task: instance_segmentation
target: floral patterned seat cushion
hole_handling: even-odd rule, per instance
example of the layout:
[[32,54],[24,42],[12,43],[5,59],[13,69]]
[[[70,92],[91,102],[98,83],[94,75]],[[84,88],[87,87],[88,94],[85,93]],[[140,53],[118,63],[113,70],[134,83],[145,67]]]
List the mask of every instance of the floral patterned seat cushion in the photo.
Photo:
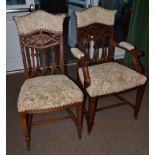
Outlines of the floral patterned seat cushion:
[[83,100],[83,94],[77,85],[66,76],[64,75],[48,75],[50,76],[34,77],[36,78],[27,79],[22,86],[19,94],[17,106],[19,112],[22,112],[30,110],[44,110],[46,109],[59,107],[67,105],[76,103],[84,101]]
[[[91,66],[88,68],[91,82],[91,85],[86,89],[88,93],[91,97],[109,94],[119,92],[132,88],[142,85],[146,82],[147,78],[144,75],[140,74],[133,70],[120,64],[114,62],[110,62],[108,63],[101,64],[99,65]],[[83,83],[84,80],[83,75],[82,69],[80,67],[79,72],[79,74],[81,82]]]

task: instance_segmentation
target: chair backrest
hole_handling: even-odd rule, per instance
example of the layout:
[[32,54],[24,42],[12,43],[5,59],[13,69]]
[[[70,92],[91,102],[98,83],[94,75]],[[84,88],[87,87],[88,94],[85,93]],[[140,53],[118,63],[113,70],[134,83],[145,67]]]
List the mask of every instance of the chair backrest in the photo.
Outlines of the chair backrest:
[[[25,79],[37,76],[43,75],[60,73],[63,74],[64,72],[63,48],[63,24],[65,16],[66,15],[55,15],[39,10],[41,11],[36,11],[28,14],[24,16],[17,16],[13,17],[14,20],[16,24],[17,30],[19,35],[19,39],[20,43],[23,62],[24,67]],[[54,55],[59,55],[59,58],[57,58],[59,60],[60,68],[56,67],[56,56]],[[59,53],[55,54],[55,48],[59,49]],[[49,60],[50,57],[50,62]]]
[[[103,63],[101,62],[111,61],[113,60],[114,40],[113,36],[114,30],[114,24],[115,20],[116,10],[109,10],[99,7],[93,7],[86,9],[75,13],[77,25],[77,42],[76,47],[81,48],[82,45],[82,51],[84,52],[85,56],[89,61],[90,64]],[[93,46],[94,50],[92,58],[90,55],[90,50],[88,50],[90,47],[90,41],[91,43],[93,39]],[[101,51],[97,49],[98,43],[102,44],[102,49]]]

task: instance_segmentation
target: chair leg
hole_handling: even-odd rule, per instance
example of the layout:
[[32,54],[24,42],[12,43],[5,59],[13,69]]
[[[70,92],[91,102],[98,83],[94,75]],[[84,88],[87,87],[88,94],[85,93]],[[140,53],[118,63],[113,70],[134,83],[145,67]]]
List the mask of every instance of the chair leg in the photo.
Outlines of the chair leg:
[[88,133],[89,135],[91,131],[94,123],[94,120],[96,108],[97,102],[97,98],[91,98],[90,96],[89,100],[88,111],[88,123],[87,121],[88,127]]
[[137,88],[136,101],[134,109],[134,117],[137,121],[139,110],[140,112],[140,107],[141,105],[144,92],[145,88],[145,85],[141,86]]
[[86,107],[86,101],[87,97],[88,96],[84,95],[83,106],[83,114],[85,117],[87,123],[88,121],[88,117]]
[[29,118],[28,123],[29,127],[28,125],[29,129],[29,134],[31,131],[31,126],[33,115],[34,114],[29,114]]
[[77,106],[77,126],[78,136],[80,140],[81,138],[82,129],[83,119],[83,103],[78,103]]
[[30,149],[30,136],[28,124],[26,116],[26,113],[24,112],[20,112],[22,127],[23,131],[25,140],[27,147],[27,151],[31,150]]

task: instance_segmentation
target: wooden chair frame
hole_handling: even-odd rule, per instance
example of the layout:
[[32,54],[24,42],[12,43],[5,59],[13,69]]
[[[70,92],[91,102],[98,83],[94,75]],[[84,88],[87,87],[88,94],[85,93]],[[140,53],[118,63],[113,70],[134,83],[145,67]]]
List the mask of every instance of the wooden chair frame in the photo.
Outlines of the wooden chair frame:
[[[128,101],[119,95],[122,93],[122,92],[118,93],[114,93],[109,95],[104,95],[100,96],[92,97],[87,93],[86,88],[90,86],[91,82],[89,73],[88,66],[99,64],[101,64],[105,62],[110,62],[114,61],[114,48],[117,47],[124,49],[126,52],[130,53],[132,57],[132,61],[133,69],[139,73],[143,74],[143,69],[140,63],[140,62],[139,58],[144,55],[144,51],[139,51],[135,49],[129,50],[120,46],[119,44],[114,41],[114,35],[113,37],[114,31],[114,25],[107,25],[99,23],[93,23],[86,26],[80,27],[76,27],[77,34],[76,32],[77,39],[76,48],[80,49],[81,37],[83,40],[83,48],[82,50],[84,54],[84,58],[82,55],[81,57],[77,59],[78,68],[82,68],[82,70],[84,78],[84,84],[81,83],[78,72],[77,70],[77,80],[79,84],[85,95],[84,101],[86,105],[86,99],[88,96],[88,111],[84,106],[84,113],[87,121],[88,133],[90,134],[92,130],[94,122],[95,114],[98,111],[107,109],[127,104],[128,105],[134,109],[134,118],[137,119],[141,104],[145,88],[145,84],[128,90],[123,92],[125,92],[133,90],[137,90],[135,104],[133,104]],[[98,99],[102,97],[102,98],[108,96],[115,96],[121,101],[120,103],[111,105],[104,107],[97,108],[97,103]],[[100,60],[97,57],[96,51],[97,47],[97,41],[98,37],[102,37],[102,41],[104,41],[107,36],[109,39],[108,54],[107,56],[105,51],[105,55],[103,54],[105,50],[106,50],[104,46],[105,44],[103,42],[103,51]],[[93,59],[91,59],[87,58],[87,53],[88,45],[91,40],[95,41],[94,42],[94,52]],[[75,15],[77,21],[77,17],[75,13]]]
[[[59,74],[64,74],[64,68],[63,47],[63,32],[48,31],[47,29],[40,29],[40,30],[29,32],[31,33],[24,34],[20,34],[18,31],[23,62],[24,68],[24,74],[25,80],[39,76]],[[62,106],[60,106],[55,108],[51,108],[44,110],[28,110],[23,112],[19,112],[21,118],[21,122],[25,140],[27,148],[27,150],[30,150],[30,142],[31,138],[30,134],[32,126],[37,125],[45,124],[63,120],[71,118],[77,127],[78,137],[81,138],[82,129],[83,117],[83,102],[79,102],[77,103],[69,104]],[[54,112],[60,110],[64,110],[69,114],[67,115],[56,118],[49,119],[37,121],[32,121],[33,115],[36,114],[49,113]],[[47,66],[45,59],[45,49],[48,49],[46,48],[51,48],[51,56],[52,54],[51,66]],[[60,49],[59,58],[60,67],[59,69],[57,65],[56,67],[55,58],[55,52],[54,48],[58,45]],[[69,109],[72,108],[75,107],[76,109],[76,115]],[[29,53],[29,57],[31,57],[31,66],[28,62],[28,57],[27,53]],[[38,59],[39,51],[41,56],[40,64],[39,65]],[[37,65],[36,62],[36,58],[37,60]]]

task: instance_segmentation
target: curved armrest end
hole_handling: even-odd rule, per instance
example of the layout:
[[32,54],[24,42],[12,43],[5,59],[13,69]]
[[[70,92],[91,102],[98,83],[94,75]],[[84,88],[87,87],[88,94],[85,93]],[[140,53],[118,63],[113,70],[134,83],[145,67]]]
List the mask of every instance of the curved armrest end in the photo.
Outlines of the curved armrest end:
[[136,50],[136,54],[139,58],[140,57],[145,55],[144,51],[140,51]]
[[131,51],[135,49],[135,47],[131,44],[127,42],[121,41],[123,42],[121,42],[117,45],[120,45],[118,46],[126,50]]
[[77,48],[71,48],[71,51],[75,58],[80,59],[84,57],[84,53]]

